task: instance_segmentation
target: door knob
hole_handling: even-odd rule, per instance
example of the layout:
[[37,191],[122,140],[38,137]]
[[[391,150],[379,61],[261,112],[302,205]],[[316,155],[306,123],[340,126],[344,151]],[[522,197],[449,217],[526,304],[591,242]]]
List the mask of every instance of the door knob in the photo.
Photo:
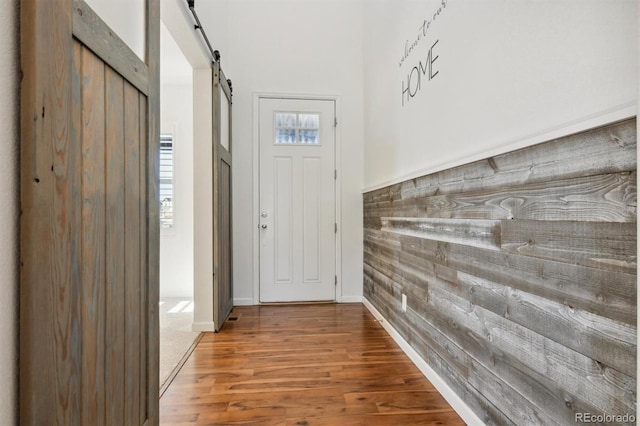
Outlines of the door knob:
[[266,224],[262,224],[261,227],[263,229],[267,229],[267,225]]

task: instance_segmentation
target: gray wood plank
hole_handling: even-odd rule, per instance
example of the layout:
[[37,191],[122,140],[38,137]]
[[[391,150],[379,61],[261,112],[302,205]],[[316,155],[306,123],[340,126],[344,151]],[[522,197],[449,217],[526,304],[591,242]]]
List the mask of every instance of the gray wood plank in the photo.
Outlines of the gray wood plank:
[[[577,308],[608,318],[634,325],[637,317],[636,302],[636,275],[604,270],[566,263],[481,249],[470,249],[466,246],[416,238],[402,235],[398,237],[402,244],[402,250],[463,272],[552,300],[570,307]],[[387,233],[388,238],[393,238],[393,234]]]
[[[416,266],[425,261],[401,251],[399,259],[387,258],[378,251],[370,251],[368,247],[365,251],[365,274],[369,271],[370,265],[377,269],[374,274],[369,274],[372,280],[387,288],[394,288],[392,304],[399,303],[400,293],[409,295],[410,305],[413,296],[419,302],[428,300],[427,289],[429,285],[437,285],[495,313],[505,317],[588,356],[629,375],[635,375],[635,345],[636,335],[635,328],[553,301],[460,272],[455,280],[448,276],[454,271],[446,267],[444,278],[442,272],[436,271],[437,264],[427,262],[424,268]],[[416,280],[405,280],[406,276],[412,277],[416,275]]]
[[[426,317],[420,316],[411,305],[406,313],[394,316],[395,310],[386,308],[387,300],[383,291],[372,297],[366,294],[367,299],[373,303],[379,311],[384,313],[394,327],[445,381],[452,386],[487,424],[505,424],[512,423],[496,408],[494,413],[486,404],[473,404],[475,398],[491,401],[490,405],[499,406],[506,411],[511,419],[518,419],[517,424],[554,424],[558,421],[573,421],[575,412],[598,412],[597,408],[584,402],[567,393],[560,385],[543,377],[531,378],[526,366],[504,354],[494,355],[479,344],[479,337],[456,328],[452,336],[449,329],[457,325],[430,308],[418,309],[431,314]],[[505,403],[494,389],[489,389],[490,383],[513,392],[508,398],[510,402]]]
[[[434,218],[486,219],[523,219],[553,221],[635,222],[637,216],[636,175],[633,171],[614,174],[591,176],[542,182],[527,185],[509,186],[489,191],[476,191],[427,197],[420,205],[425,205],[421,209],[424,216]],[[403,209],[401,216],[409,216],[415,213],[416,207]],[[395,202],[391,210],[396,213]]]
[[[538,405],[543,411],[554,407],[549,413],[555,418],[574,419],[575,412],[600,412],[597,406],[592,403],[587,403],[576,396],[567,395],[563,388],[563,383],[554,383],[549,379],[544,379],[544,374],[533,371],[526,372],[527,364],[521,366],[518,358],[508,357],[498,348],[493,349],[489,342],[478,344],[488,334],[473,332],[473,338],[467,329],[461,329],[462,324],[452,312],[475,312],[475,307],[469,304],[465,310],[463,301],[453,307],[443,304],[441,300],[427,304],[422,301],[415,302],[409,299],[409,311],[405,314],[401,313],[399,308],[388,312],[387,318],[395,325],[398,317],[406,316],[412,319],[413,311],[420,312],[433,323],[422,320],[417,321],[415,328],[409,332],[407,339],[414,343],[417,335],[431,339],[443,333],[441,337],[442,343],[447,349],[444,353],[449,362],[453,362],[461,356],[452,352],[452,342],[448,340],[456,336],[455,341],[464,348],[463,354],[474,354],[477,358],[473,361],[475,370],[486,367],[495,370],[496,366],[496,357],[499,357],[503,377],[510,386],[515,386],[527,395],[527,399],[540,401]],[[374,275],[368,286],[376,286],[376,299],[389,306],[389,296],[386,292],[389,286],[379,286]],[[613,369],[607,369],[607,375],[612,374]],[[613,392],[617,392],[618,387],[613,386]],[[365,270],[365,277],[372,276]],[[430,347],[438,347],[432,341]],[[365,291],[365,296],[369,299],[369,293]],[[394,303],[396,298],[393,294],[392,299]],[[568,403],[570,410],[566,412]],[[479,321],[474,316],[473,321]],[[627,338],[630,333],[625,333]],[[533,317],[533,321],[539,320]],[[534,377],[535,381],[530,378]]]
[[[566,406],[562,389],[550,383],[551,392],[546,390],[547,398],[535,398],[531,390],[539,391],[542,385],[533,383],[523,373],[503,363],[506,374],[499,376],[481,363],[465,348],[461,347],[450,339],[438,328],[432,325],[410,308],[405,316],[410,326],[410,333],[415,336],[412,341],[425,348],[420,351],[434,369],[440,373],[443,378],[450,381],[452,374],[459,370],[465,373],[459,376],[466,381],[455,385],[459,388],[463,386],[486,399],[497,413],[492,413],[491,418],[496,420],[497,425],[514,422],[518,425],[527,424],[539,424],[550,425],[562,423],[562,419],[574,419],[574,410]],[[424,342],[423,346],[419,344],[420,339]],[[587,407],[593,411],[595,407]],[[487,411],[484,404],[483,411]]]
[[500,411],[510,419],[517,425],[558,425],[567,420],[570,416],[563,418],[557,416],[556,412],[564,408],[559,406],[564,405],[562,400],[557,400],[552,404],[556,406],[553,410],[548,406],[544,406],[540,407],[541,404],[518,391],[508,382],[498,377],[480,363],[470,357],[469,362],[472,368],[470,373],[468,382],[472,388],[476,389],[495,405],[500,407]]
[[445,242],[455,243],[463,245],[488,249],[498,250],[500,246],[500,221],[455,219],[421,218],[381,217],[382,231],[392,233]]
[[[428,217],[429,213],[428,209],[431,198],[429,197],[424,198],[402,199],[372,203],[366,206],[365,217],[382,217],[386,216],[393,217]],[[446,217],[443,215],[439,216],[433,216],[436,217]]]
[[616,369],[630,376],[636,376],[636,331],[634,327],[555,302],[466,274],[459,272],[459,287],[449,287],[450,292],[464,298],[474,305],[479,306],[578,352],[605,365]]
[[502,232],[501,247],[504,252],[559,261],[608,270],[636,274],[637,268],[637,228],[636,223],[558,221],[547,222],[543,221],[503,221],[501,228]]
[[636,170],[636,119],[633,118],[532,146],[404,182],[401,190],[403,198],[417,198],[426,196],[500,188],[506,186],[520,185],[579,177],[623,172]]
[[[473,305],[454,295],[431,287],[429,309],[436,310],[446,317],[464,333],[472,333],[494,357],[506,355],[520,361],[530,369],[541,375],[546,375],[574,395],[606,413],[626,413],[635,411],[635,384],[629,387],[629,381],[612,383],[608,376],[611,369],[583,355],[502,317],[496,315],[480,307]],[[592,385],[585,387],[585,381]]]
[[[576,412],[603,412],[602,408],[566,390],[564,382],[559,381],[551,374],[537,372],[522,358],[515,357],[499,347],[495,347],[487,337],[493,329],[482,327],[483,318],[474,316],[469,321],[474,322],[484,332],[478,333],[477,329],[465,327],[466,321],[459,320],[460,316],[473,314],[476,310],[462,309],[458,306],[441,305],[429,304],[418,307],[419,315],[411,304],[406,314],[393,315],[394,310],[385,310],[390,320],[412,345],[416,346],[418,337],[428,340],[428,349],[441,353],[449,366],[458,365],[457,370],[462,372],[467,380],[476,384],[483,393],[488,393],[482,384],[484,379],[474,378],[477,370],[488,369],[498,382],[508,383],[513,389],[535,404],[544,418],[544,413],[552,418],[567,421],[573,421]],[[609,393],[618,393],[618,387],[608,377],[616,373],[609,368],[602,376],[602,381],[607,383]],[[387,301],[383,290],[377,292],[376,305]],[[432,366],[434,359],[426,353],[425,357]],[[517,400],[522,397],[512,395],[510,401]],[[522,413],[527,412],[527,404],[521,407]],[[407,320],[410,327],[403,325],[403,318]],[[498,405],[504,405],[504,401],[495,400]],[[451,371],[449,367],[449,374],[442,376],[447,380]]]

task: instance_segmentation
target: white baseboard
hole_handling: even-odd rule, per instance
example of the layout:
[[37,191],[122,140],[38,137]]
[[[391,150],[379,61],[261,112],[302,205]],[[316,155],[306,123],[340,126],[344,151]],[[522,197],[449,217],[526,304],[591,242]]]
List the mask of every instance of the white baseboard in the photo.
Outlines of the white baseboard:
[[[255,303],[252,298],[238,298],[234,300],[234,306],[251,306],[258,305],[261,303]],[[344,296],[336,303],[362,303],[364,297],[360,296]]]
[[367,308],[381,324],[388,333],[417,367],[447,401],[463,420],[467,425],[476,426],[485,426],[481,420],[461,398],[446,383],[404,339],[389,323],[381,314],[366,298],[362,298],[362,302]]
[[341,301],[340,299],[339,303],[362,303],[363,301],[363,297],[361,296],[342,296]]
[[215,331],[214,321],[208,321],[206,322],[196,322],[192,323],[192,331],[195,332],[211,332]]

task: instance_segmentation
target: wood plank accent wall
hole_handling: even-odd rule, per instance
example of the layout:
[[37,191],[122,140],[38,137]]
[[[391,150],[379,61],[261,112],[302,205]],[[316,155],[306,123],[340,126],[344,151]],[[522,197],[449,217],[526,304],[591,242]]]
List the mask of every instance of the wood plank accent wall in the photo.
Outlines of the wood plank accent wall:
[[[487,424],[575,424],[575,413],[624,415],[636,413],[636,363],[637,279],[636,224],[637,218],[636,119],[623,121],[368,192],[364,196],[364,295],[427,362]],[[408,311],[401,310],[401,293],[408,295]]]

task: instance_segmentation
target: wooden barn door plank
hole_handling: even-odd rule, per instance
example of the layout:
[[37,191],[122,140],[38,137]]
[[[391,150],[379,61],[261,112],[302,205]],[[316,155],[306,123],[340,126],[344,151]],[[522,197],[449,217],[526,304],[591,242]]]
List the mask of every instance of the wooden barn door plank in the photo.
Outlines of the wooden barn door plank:
[[107,417],[111,422],[123,424],[124,406],[124,344],[125,294],[124,290],[125,276],[124,260],[125,256],[125,216],[124,193],[125,189],[124,150],[124,80],[114,71],[107,67],[106,76],[107,108],[106,112],[107,170],[107,223],[106,227],[107,239],[107,263],[106,284],[107,288],[106,303],[108,311],[106,330],[106,381]]
[[140,240],[141,236],[140,227],[140,153],[139,109],[138,92],[131,84],[125,84],[124,96],[125,152],[125,248],[125,326],[124,334],[125,338],[125,420],[128,425],[139,418],[138,409],[140,395],[139,388],[140,352],[140,289],[141,285],[140,276]]
[[[144,196],[146,192],[147,165],[146,156],[146,144],[148,132],[146,123],[147,117],[147,97],[142,94],[138,94],[139,113],[141,120],[139,139],[140,143],[139,160],[140,173],[139,177],[140,183],[140,197],[138,201],[139,206],[140,246],[140,262],[138,266],[140,270],[140,279],[142,283],[148,283],[147,254],[149,249],[148,240],[149,228],[147,223],[148,211],[147,200]],[[149,292],[146,285],[141,285],[140,290],[140,305],[137,313],[140,323],[139,339],[141,363],[139,371],[131,374],[139,373],[139,394],[140,406],[138,424],[143,424],[147,418],[149,404],[147,400],[148,374],[146,363],[150,361],[149,344],[149,325],[150,321],[148,317]]]
[[82,424],[104,424],[104,386],[105,290],[105,261],[106,221],[105,212],[106,204],[104,188],[105,183],[105,98],[104,63],[87,49],[83,48],[79,43],[74,43],[74,61],[81,85],[75,88],[77,79],[74,76],[74,109],[81,107],[75,99],[80,98],[82,111],[74,114],[74,123],[80,123],[80,132],[82,143],[82,275],[82,325],[83,346],[82,391]]
[[82,351],[77,343],[80,319],[79,294],[81,276],[78,263],[72,261],[80,255],[81,194],[74,190],[80,183],[80,141],[73,137],[70,111],[72,107],[72,58],[70,1],[66,0],[55,2],[26,0],[21,3],[21,68],[24,73],[21,88],[21,228],[20,343],[21,374],[20,381],[20,423],[42,424],[54,422],[61,424],[80,423],[79,408],[82,391],[80,380]]

